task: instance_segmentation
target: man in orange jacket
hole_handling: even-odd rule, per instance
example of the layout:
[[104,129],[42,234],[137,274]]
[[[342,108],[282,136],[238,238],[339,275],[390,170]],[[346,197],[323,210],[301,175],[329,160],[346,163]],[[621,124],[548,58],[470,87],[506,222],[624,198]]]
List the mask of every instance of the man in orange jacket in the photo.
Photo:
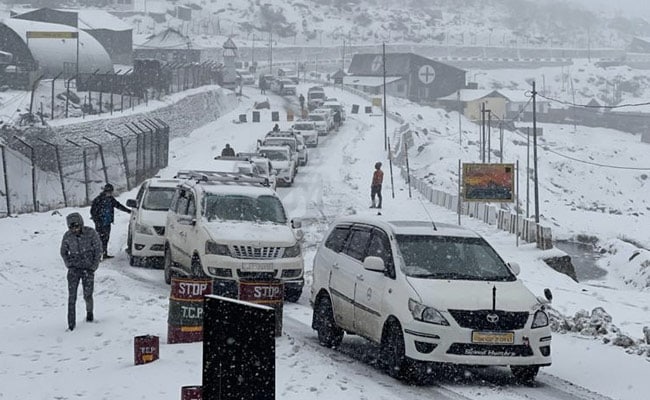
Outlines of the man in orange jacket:
[[[371,197],[372,203],[370,208],[377,208],[382,209],[382,198],[381,191],[383,179],[383,172],[381,169],[382,163],[378,161],[375,165],[375,170],[373,174],[371,186]],[[375,196],[379,197],[378,198],[378,204],[375,203]]]

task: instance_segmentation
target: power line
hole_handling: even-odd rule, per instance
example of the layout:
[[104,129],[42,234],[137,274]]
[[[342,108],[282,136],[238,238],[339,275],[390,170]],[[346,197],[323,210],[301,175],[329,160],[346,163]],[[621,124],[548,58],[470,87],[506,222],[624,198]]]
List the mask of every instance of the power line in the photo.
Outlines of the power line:
[[537,97],[538,96],[547,100],[559,103],[565,105],[576,107],[589,108],[618,109],[616,108],[632,107],[645,106],[650,105],[650,102],[634,103],[627,103],[609,106],[605,105],[600,105],[578,104],[545,96],[537,93]]
[[[545,150],[558,156],[578,162],[586,164],[595,166],[615,169],[630,170],[650,170],[650,167],[632,167],[613,165],[606,164],[589,161],[580,159],[566,155],[554,150],[550,149],[547,144],[547,147],[544,147]],[[526,136],[515,129],[515,133],[520,136],[524,137]]]

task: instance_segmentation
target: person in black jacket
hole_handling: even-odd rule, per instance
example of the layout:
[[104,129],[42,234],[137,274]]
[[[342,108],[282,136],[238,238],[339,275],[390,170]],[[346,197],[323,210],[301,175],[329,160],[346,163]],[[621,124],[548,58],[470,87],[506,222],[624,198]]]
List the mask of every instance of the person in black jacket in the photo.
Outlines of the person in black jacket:
[[94,273],[97,269],[102,256],[102,243],[97,232],[92,228],[84,225],[82,216],[78,213],[71,213],[66,218],[68,230],[63,237],[60,248],[60,254],[67,269],[68,295],[68,326],[70,331],[74,330],[76,323],[76,303],[79,281],[82,281],[83,295],[86,305],[86,321],[90,322],[94,321],[93,308]]
[[227,143],[221,153],[221,156],[224,157],[235,157],[235,152],[233,148]]
[[103,259],[113,258],[113,256],[108,255],[108,244],[110,237],[111,225],[114,220],[114,209],[116,208],[127,213],[131,213],[131,210],[123,205],[113,197],[113,185],[107,183],[104,187],[102,192],[92,201],[90,213],[91,213],[91,218],[95,224],[95,228],[101,240],[103,248]]

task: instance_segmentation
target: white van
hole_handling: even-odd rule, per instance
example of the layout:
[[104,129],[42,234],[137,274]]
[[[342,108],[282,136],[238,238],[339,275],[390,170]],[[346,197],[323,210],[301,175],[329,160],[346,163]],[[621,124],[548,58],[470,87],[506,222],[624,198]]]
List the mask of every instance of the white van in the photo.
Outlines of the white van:
[[314,310],[312,324],[322,345],[331,347],[338,346],[346,333],[362,336],[380,345],[382,360],[391,376],[398,378],[416,376],[431,363],[445,363],[483,366],[498,365],[509,366],[516,379],[523,382],[533,382],[540,367],[551,365],[551,332],[546,306],[551,297],[549,290],[546,301],[533,295],[517,277],[519,266],[514,263],[507,264],[485,240],[473,231],[456,226],[421,220],[388,220],[382,216],[357,216],[339,218],[331,226],[314,257],[311,301]]
[[143,182],[135,198],[127,200],[126,205],[131,208],[127,239],[127,252],[129,256],[130,266],[143,265],[153,261],[158,265],[162,266],[162,259],[164,255],[165,227],[167,212],[177,185],[180,181],[176,179],[151,178]]

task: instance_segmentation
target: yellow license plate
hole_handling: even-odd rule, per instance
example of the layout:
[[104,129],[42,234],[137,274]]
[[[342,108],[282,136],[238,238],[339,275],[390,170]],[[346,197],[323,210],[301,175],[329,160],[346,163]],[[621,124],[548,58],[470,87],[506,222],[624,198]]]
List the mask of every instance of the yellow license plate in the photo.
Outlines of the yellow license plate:
[[493,333],[495,332],[483,332],[473,331],[472,334],[472,343],[489,344],[514,344],[514,332]]

